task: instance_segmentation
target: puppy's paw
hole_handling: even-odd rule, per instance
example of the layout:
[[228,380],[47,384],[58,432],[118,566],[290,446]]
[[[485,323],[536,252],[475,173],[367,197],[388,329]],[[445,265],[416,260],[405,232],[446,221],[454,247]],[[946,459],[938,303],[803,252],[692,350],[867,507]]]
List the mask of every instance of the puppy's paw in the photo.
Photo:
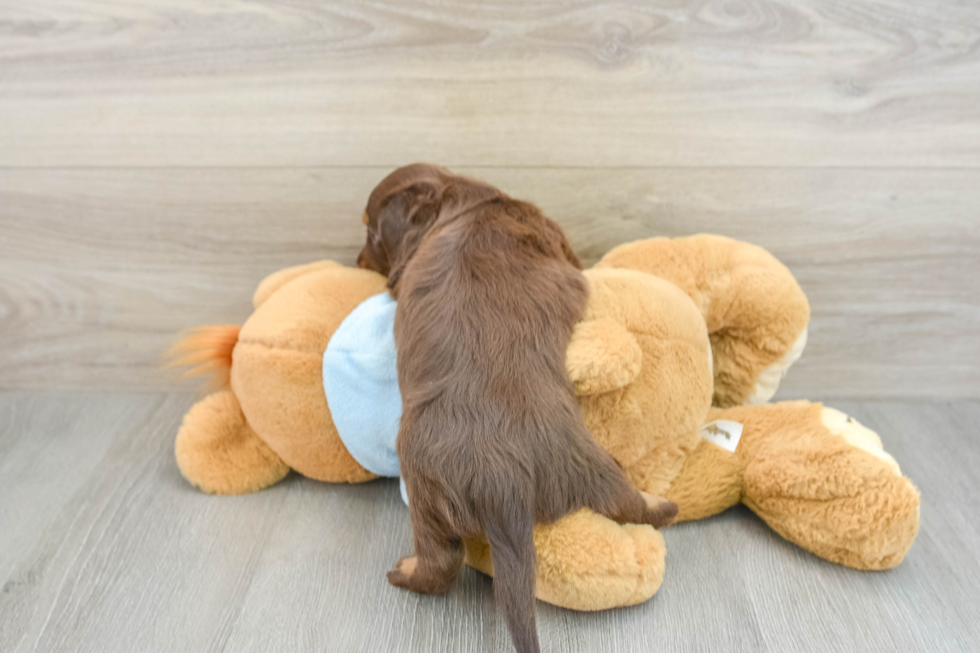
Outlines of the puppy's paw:
[[388,581],[391,585],[415,591],[412,580],[418,564],[418,558],[415,556],[400,559],[396,564],[394,569],[390,570],[387,574]]
[[645,514],[645,521],[655,528],[660,529],[671,525],[675,520],[678,514],[679,508],[675,503],[662,497],[642,492],[641,493],[647,505],[647,510]]

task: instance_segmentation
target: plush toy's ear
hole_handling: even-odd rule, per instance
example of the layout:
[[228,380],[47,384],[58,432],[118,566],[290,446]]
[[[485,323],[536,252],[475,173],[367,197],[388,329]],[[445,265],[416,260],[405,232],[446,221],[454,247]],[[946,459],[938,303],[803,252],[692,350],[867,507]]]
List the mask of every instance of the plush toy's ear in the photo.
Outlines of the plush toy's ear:
[[287,283],[306,274],[326,269],[343,267],[338,263],[328,260],[324,260],[283,269],[268,276],[261,281],[253,296],[253,306],[257,309],[274,293]]
[[609,318],[581,321],[576,326],[566,354],[566,368],[578,395],[597,395],[627,386],[638,376],[642,363],[642,350],[635,338],[623,325]]

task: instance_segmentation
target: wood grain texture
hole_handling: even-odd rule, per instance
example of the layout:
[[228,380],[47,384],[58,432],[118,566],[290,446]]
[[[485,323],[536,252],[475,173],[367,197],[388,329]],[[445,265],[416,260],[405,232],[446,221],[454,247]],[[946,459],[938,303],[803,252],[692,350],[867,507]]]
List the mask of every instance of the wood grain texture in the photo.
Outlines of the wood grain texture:
[[[564,226],[587,264],[617,244],[651,236],[715,232],[766,246],[796,274],[814,307],[808,350],[784,381],[782,397],[980,397],[980,292],[973,278],[980,269],[980,170],[750,169],[525,169],[459,168],[462,172],[486,178],[514,194],[537,202]],[[364,239],[360,216],[366,196],[388,169],[206,169],[0,170],[0,389],[89,388],[159,390],[177,387],[157,369],[159,354],[178,330],[204,323],[240,322],[249,316],[251,295],[259,279],[278,268],[328,257],[351,265]]]
[[[172,454],[173,436],[191,398],[185,395],[0,394],[0,650],[7,652],[149,653],[179,651],[413,651],[510,652],[508,633],[494,607],[491,581],[468,568],[447,598],[422,597],[389,587],[383,572],[411,547],[409,520],[393,480],[358,486],[326,485],[293,476],[267,491],[240,497],[214,497],[195,492],[179,475]],[[976,555],[980,452],[974,438],[980,403],[850,402],[836,405],[881,433],[887,447],[922,491],[922,531],[904,563],[889,572],[860,572],[825,562],[789,544],[743,508],[667,530],[668,568],[663,588],[652,600],[633,608],[586,615],[538,604],[539,628],[545,651],[631,652],[697,650],[754,651],[971,651],[980,643],[980,565]]]
[[980,163],[980,4],[962,1],[852,0],[630,0],[615,3],[578,0],[502,0],[468,5],[417,0],[226,0],[206,4],[189,0],[38,0],[0,4],[0,166],[257,166],[392,165],[431,159],[448,165],[623,166],[780,166],[977,167]]
[[[623,241],[712,231],[764,245],[790,266],[811,299],[814,311],[809,348],[784,382],[781,397],[980,397],[980,53],[980,3],[962,1],[840,0],[497,0],[469,5],[421,0],[166,0],[34,0],[0,3],[0,388],[49,391],[0,395],[0,652],[330,651],[510,651],[509,638],[493,604],[490,580],[468,569],[448,598],[423,598],[389,588],[383,572],[410,548],[410,527],[393,482],[336,487],[294,477],[255,496],[216,498],[197,493],[182,482],[173,460],[173,438],[190,396],[150,392],[179,388],[157,371],[157,356],[176,331],[199,323],[244,321],[255,284],[274,269],[327,257],[350,265],[363,238],[360,214],[370,188],[395,165],[429,159],[484,178],[539,204],[565,227],[587,263]],[[744,509],[667,531],[669,572],[657,597],[636,608],[584,615],[538,605],[545,651],[968,651],[980,648],[976,424],[980,403],[833,402],[882,434],[887,448],[922,489],[922,531],[906,562],[889,573],[860,573],[824,562],[787,543]]]

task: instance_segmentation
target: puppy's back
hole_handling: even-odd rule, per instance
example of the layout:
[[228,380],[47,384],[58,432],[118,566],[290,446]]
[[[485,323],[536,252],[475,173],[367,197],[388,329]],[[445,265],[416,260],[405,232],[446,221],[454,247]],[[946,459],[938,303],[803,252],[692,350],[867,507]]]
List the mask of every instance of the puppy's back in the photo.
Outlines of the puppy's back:
[[575,400],[564,367],[565,351],[576,322],[581,319],[587,295],[586,282],[560,228],[527,203],[501,198],[484,204],[429,234],[405,270],[399,287],[399,305],[395,326],[399,347],[399,373],[407,407],[444,393],[451,404],[464,392],[474,411],[492,411],[508,405],[512,417],[529,416],[551,403],[556,394]]
[[568,480],[584,477],[574,463],[588,459],[588,452],[576,446],[576,441],[589,440],[565,371],[564,356],[574,325],[581,318],[586,298],[586,282],[561,230],[532,206],[502,197],[484,204],[429,233],[402,274],[395,328],[399,354],[399,382],[403,392],[403,430],[399,433],[398,450],[412,505],[413,521],[427,520],[427,528],[445,529],[449,538],[485,532],[494,558],[496,599],[505,615],[518,652],[538,651],[534,614],[534,521],[553,521],[567,512],[576,501],[567,490]]

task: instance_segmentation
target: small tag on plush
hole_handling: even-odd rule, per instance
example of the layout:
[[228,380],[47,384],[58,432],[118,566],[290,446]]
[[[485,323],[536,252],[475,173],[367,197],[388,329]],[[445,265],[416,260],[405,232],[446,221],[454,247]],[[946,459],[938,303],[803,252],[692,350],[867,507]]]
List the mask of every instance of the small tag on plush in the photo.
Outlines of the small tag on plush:
[[743,424],[734,421],[726,420],[717,420],[703,426],[700,431],[701,437],[731,452],[735,452],[741,437],[743,430]]

